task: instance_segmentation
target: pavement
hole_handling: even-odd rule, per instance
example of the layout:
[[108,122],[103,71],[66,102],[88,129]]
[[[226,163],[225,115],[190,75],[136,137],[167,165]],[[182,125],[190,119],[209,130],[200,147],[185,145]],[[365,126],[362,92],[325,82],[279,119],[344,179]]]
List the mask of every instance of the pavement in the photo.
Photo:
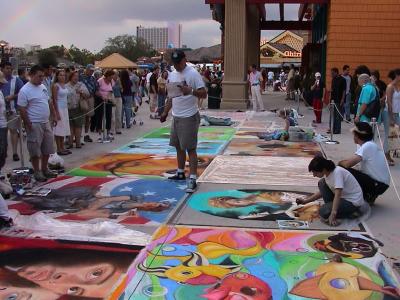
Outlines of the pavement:
[[[400,207],[400,199],[397,193],[400,188],[399,178],[400,168],[400,160],[396,158],[396,166],[390,167],[393,183],[385,194],[378,198],[375,205],[372,209],[371,217],[362,225],[366,226],[359,229],[363,234],[365,230],[384,245],[380,248],[391,263],[400,261],[400,253],[398,249],[400,243],[399,221]],[[71,170],[94,158],[99,157],[127,144],[149,132],[162,126],[159,121],[150,119],[148,106],[145,102],[136,116],[137,124],[128,129],[123,129],[121,135],[116,135],[113,142],[104,144],[96,142],[86,144],[80,149],[72,149],[73,154],[63,157],[66,169]],[[188,207],[188,198],[186,197],[171,214],[167,225],[174,225],[212,226],[239,227],[243,229],[269,229],[268,223],[259,223],[255,221],[250,221],[240,224],[236,221],[209,217],[204,219],[197,213]],[[321,147],[326,156],[336,162],[353,155],[356,149],[350,130],[353,125],[342,122],[342,134],[332,136],[339,143],[333,145],[322,143]],[[266,110],[272,110],[291,107],[296,109],[303,117],[299,119],[299,125],[310,127],[314,118],[313,111],[302,103],[298,104],[293,101],[286,101],[283,93],[269,92],[262,96]],[[323,122],[315,129],[317,133],[327,136],[326,131],[328,129],[329,111],[325,108],[322,118]],[[294,182],[290,185],[285,185],[286,191],[312,192],[312,187],[300,186],[298,182]],[[21,162],[11,162],[12,156],[9,152],[9,158],[3,171],[4,173],[21,166]],[[198,193],[219,189],[219,186],[212,183],[201,183]],[[241,189],[246,188],[246,183],[240,184],[227,184],[223,189]],[[127,227],[151,234],[155,228],[142,228],[130,226]],[[314,224],[309,230],[329,230],[329,228]],[[251,189],[262,189],[264,185],[253,185]],[[28,157],[25,144],[23,145],[24,157]],[[92,133],[92,140],[97,141],[97,135]],[[138,125],[142,119],[143,125]],[[159,236],[163,233],[161,228]],[[169,125],[170,120],[164,125]],[[337,230],[347,230],[342,228]]]
[[[396,166],[390,167],[390,169],[394,182],[386,192],[377,200],[375,205],[372,210],[372,215],[365,223],[373,236],[384,244],[383,251],[388,257],[394,261],[400,260],[400,253],[399,249],[400,241],[400,217],[400,199],[396,194],[395,187],[400,191],[400,159],[396,158]],[[72,169],[91,159],[108,153],[161,126],[159,120],[153,120],[149,118],[149,111],[148,106],[145,102],[138,112],[136,119],[138,123],[129,129],[122,129],[122,135],[115,135],[115,140],[110,143],[101,144],[96,142],[98,134],[90,133],[94,143],[87,143],[80,149],[72,149],[72,154],[67,156],[63,156],[65,163],[66,169]],[[351,131],[352,125],[342,122],[342,134],[332,136],[340,143],[335,145],[322,144],[321,146],[327,157],[337,162],[350,156],[355,152],[356,146],[353,141]],[[312,109],[306,107],[302,101],[299,105],[293,101],[285,101],[285,93],[275,92],[267,92],[263,97],[265,108],[267,110],[279,109],[287,107],[298,109],[300,114],[305,116],[299,120],[299,125],[306,126],[310,126],[314,116]],[[322,119],[323,122],[316,128],[316,132],[327,136],[326,131],[329,126],[329,111],[324,108]],[[21,162],[12,162],[11,146],[9,145],[9,150],[8,159],[4,168],[3,173],[9,172],[12,169],[21,166]],[[25,144],[23,145],[25,160],[28,156]],[[143,120],[143,126],[139,125],[139,120]],[[165,125],[171,121],[169,119]],[[293,185],[294,190],[297,185]],[[379,143],[378,138],[375,142]],[[25,164],[29,164],[26,160]]]

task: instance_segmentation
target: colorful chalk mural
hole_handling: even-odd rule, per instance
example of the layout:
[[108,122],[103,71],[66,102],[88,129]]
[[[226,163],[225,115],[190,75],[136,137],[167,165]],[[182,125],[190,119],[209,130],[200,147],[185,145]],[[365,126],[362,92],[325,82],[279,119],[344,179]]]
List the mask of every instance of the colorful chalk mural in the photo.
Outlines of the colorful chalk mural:
[[[199,299],[220,300],[225,299],[256,300],[279,299],[286,300],[315,299],[332,300],[351,299],[357,300],[400,299],[398,283],[389,268],[383,256],[378,251],[374,240],[367,236],[353,233],[349,234],[276,231],[259,232],[235,230],[201,229],[182,227],[162,227],[154,237],[153,241],[142,251],[129,269],[125,279],[110,296],[110,299],[120,299],[195,300]],[[345,244],[338,249],[320,247],[328,240],[334,239]],[[366,244],[370,247],[365,251]]]
[[[232,138],[236,131],[233,127],[199,127],[198,138],[200,141],[205,140],[218,140],[227,141]],[[170,138],[170,128],[166,127],[162,127],[143,136],[143,138],[147,138],[168,139]]]
[[4,237],[0,236],[0,299],[15,300],[49,300],[72,299],[104,299],[124,275],[141,248],[133,246],[109,245],[100,243],[72,242],[61,240],[46,240]]
[[[141,138],[134,141],[129,144],[122,147],[112,152],[114,153],[137,154],[169,155],[175,156],[176,152],[175,148],[169,145],[169,139],[158,139],[154,138],[148,139]],[[198,155],[205,156],[211,156],[220,154],[226,146],[227,141],[213,141],[199,140],[198,142],[197,151]]]
[[[119,176],[121,177],[129,175],[161,176],[165,176],[176,171],[176,159],[174,156],[164,155],[138,154],[110,153],[92,160],[75,169],[72,170],[67,174],[75,176],[103,177],[108,176]],[[201,175],[212,159],[212,157],[200,156],[198,159],[198,174]]]
[[60,176],[55,180],[41,187],[52,189],[51,193],[45,197],[37,196],[21,196],[9,202],[9,208],[18,210],[23,215],[31,215],[39,211],[43,212],[59,220],[84,221],[93,221],[110,220],[126,225],[133,224],[156,225],[164,222],[169,214],[184,196],[186,185],[179,182],[166,179],[110,178]]
[[216,216],[235,219],[244,220],[277,221],[275,220],[293,220],[295,219],[307,221],[312,221],[319,218],[318,212],[320,207],[318,203],[314,203],[306,206],[300,206],[296,205],[296,198],[304,197],[305,193],[283,191],[249,190],[220,190],[201,193],[195,193],[188,201],[189,207],[197,211]]
[[315,143],[311,142],[293,142],[273,141],[269,141],[242,139],[233,139],[225,151],[223,155],[262,156],[268,156],[291,157],[304,157],[306,156],[313,157],[316,155],[321,153],[321,149],[319,145]]

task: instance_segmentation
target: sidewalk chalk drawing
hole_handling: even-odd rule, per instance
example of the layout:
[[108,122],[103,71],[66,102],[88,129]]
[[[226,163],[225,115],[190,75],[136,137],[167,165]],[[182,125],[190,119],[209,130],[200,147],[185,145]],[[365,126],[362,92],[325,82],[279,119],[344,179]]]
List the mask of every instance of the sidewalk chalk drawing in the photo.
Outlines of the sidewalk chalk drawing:
[[260,156],[268,156],[291,157],[304,157],[308,156],[313,157],[318,154],[321,154],[321,150],[319,145],[315,143],[311,142],[294,142],[272,141],[236,139],[233,139],[225,151],[223,155]]
[[274,157],[260,156],[256,158],[249,156],[236,156],[222,155],[215,158],[199,178],[199,182],[217,183],[246,184],[256,184],[272,186],[273,185],[294,185],[309,187],[317,187],[317,181],[308,171],[308,165],[312,158],[304,157]]
[[165,179],[113,178],[98,178],[62,176],[42,187],[53,189],[51,193],[45,197],[36,196],[32,197],[21,196],[9,204],[9,208],[18,210],[23,215],[31,215],[39,211],[49,214],[55,219],[88,222],[110,220],[126,225],[133,224],[156,225],[164,222],[169,214],[184,195],[186,186],[184,183]]
[[[226,141],[231,139],[235,133],[236,129],[230,127],[226,127],[220,126],[222,127],[200,127],[198,133],[198,140],[202,141],[209,140],[219,140]],[[143,136],[143,138],[149,138],[153,139],[156,138],[160,139],[160,138],[169,140],[170,136],[170,128],[166,127],[162,127]]]
[[211,117],[227,118],[231,118],[232,121],[242,121],[247,119],[247,113],[245,112],[233,112],[217,110],[207,110],[201,112],[201,115],[205,115]]
[[0,236],[0,299],[9,299],[54,300],[85,297],[85,299],[104,299],[116,283],[121,279],[140,250],[138,247],[131,246],[109,245],[101,243],[75,242],[5,237]]
[[306,196],[304,193],[280,191],[252,190],[222,190],[203,193],[195,193],[188,201],[189,207],[197,211],[215,216],[243,220],[275,221],[280,220],[295,220],[312,221],[319,218],[319,204],[315,203],[305,206],[298,206],[295,202],[297,198]]
[[265,130],[258,129],[260,130],[238,130],[235,134],[234,139],[252,139],[261,140],[260,137],[261,136],[265,133]]
[[[122,147],[118,149],[113,151],[113,153],[138,154],[168,155],[175,156],[176,152],[175,148],[170,146],[168,139],[149,139],[142,138],[134,141],[129,144]],[[220,154],[226,145],[227,141],[204,141],[198,141],[197,148],[197,154],[206,156],[209,155],[216,155]]]
[[[176,159],[174,156],[164,155],[140,154],[110,153],[92,160],[82,165],[78,168],[72,170],[67,174],[75,176],[103,177],[108,176],[119,176],[134,175],[157,176],[164,176],[165,173],[169,173],[175,171],[177,167]],[[213,157],[201,156],[198,159],[198,175],[202,174],[211,161]]]
[[[298,300],[306,298],[329,300],[350,299],[360,300],[381,299],[399,299],[399,291],[395,289],[398,284],[383,255],[376,251],[369,252],[364,256],[359,255],[367,244],[376,249],[375,242],[367,236],[358,234],[316,233],[280,231],[257,232],[253,231],[206,229],[197,229],[185,227],[162,227],[154,237],[153,241],[138,255],[120,286],[110,295],[110,299],[164,299],[168,300],[227,299],[289,299]],[[355,244],[342,254],[333,254],[318,245],[320,243],[335,237]]]

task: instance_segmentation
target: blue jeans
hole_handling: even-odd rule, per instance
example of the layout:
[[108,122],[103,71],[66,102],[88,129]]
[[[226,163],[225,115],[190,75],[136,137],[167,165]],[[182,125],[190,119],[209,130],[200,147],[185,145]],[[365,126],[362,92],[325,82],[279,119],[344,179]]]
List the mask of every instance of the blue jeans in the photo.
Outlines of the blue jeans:
[[161,116],[161,115],[164,111],[166,96],[167,95],[158,94],[158,115]]
[[344,106],[345,116],[347,120],[350,120],[351,110],[351,93],[350,93],[345,96],[345,102]]
[[[320,208],[319,212],[320,216],[324,219],[328,219],[332,211],[333,206],[334,194],[327,184],[324,178],[318,181],[318,187],[324,202],[324,205]],[[359,210],[359,208],[355,206],[350,202],[342,198],[339,203],[339,206],[337,210],[337,218],[341,219],[345,219],[351,217],[351,215]]]
[[123,101],[122,120],[122,124],[123,122],[124,114],[125,116],[126,126],[128,127],[130,126],[130,122],[132,115],[132,110],[133,96],[123,96]]

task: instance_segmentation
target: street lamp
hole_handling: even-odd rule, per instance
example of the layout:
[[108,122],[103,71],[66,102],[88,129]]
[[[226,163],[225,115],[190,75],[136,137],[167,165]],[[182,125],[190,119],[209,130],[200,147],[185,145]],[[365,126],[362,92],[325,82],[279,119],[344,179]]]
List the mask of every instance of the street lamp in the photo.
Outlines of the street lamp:
[[160,51],[161,57],[161,65],[160,63],[161,67],[161,72],[163,72],[165,68],[165,65],[163,61],[164,61],[164,51]]
[[6,41],[2,40],[0,41],[1,55],[1,60],[2,64],[4,62],[5,54],[5,47],[9,44]]

